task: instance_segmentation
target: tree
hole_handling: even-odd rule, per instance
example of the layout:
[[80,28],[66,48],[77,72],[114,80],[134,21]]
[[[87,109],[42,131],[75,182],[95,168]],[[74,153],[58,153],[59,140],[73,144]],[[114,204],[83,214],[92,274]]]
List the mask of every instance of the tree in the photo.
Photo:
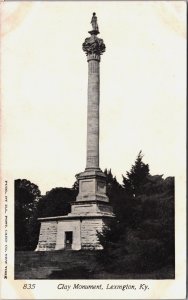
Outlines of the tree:
[[98,234],[99,240],[104,249],[98,256],[99,260],[104,266],[108,270],[110,271],[117,267],[115,263],[119,261],[118,256],[122,250],[126,253],[125,243],[126,237],[126,224],[129,219],[130,211],[127,207],[129,206],[130,201],[130,197],[126,194],[124,189],[119,183],[116,178],[112,173],[111,169],[105,169],[104,174],[106,175],[107,189],[107,194],[109,198],[110,204],[112,205],[115,218],[112,218],[104,228],[102,232]]
[[106,167],[104,170],[104,174],[106,175],[106,179],[107,193],[108,197],[109,195],[110,200],[112,200],[112,196],[116,194],[116,193],[123,188],[121,186],[118,182],[115,176],[114,177],[110,168],[109,171]]
[[69,213],[71,208],[71,202],[75,201],[77,195],[77,191],[73,189],[68,188],[56,187],[46,193],[46,195],[42,196],[42,197],[39,203],[38,213],[39,217],[49,217],[56,216],[65,215]]
[[125,178],[122,174],[123,180],[123,186],[126,192],[134,197],[138,196],[142,191],[143,183],[144,185],[147,181],[147,178],[149,174],[149,165],[142,162],[143,155],[141,150],[137,157],[134,165],[132,165],[130,172],[126,172],[126,176]]
[[16,179],[15,182],[15,246],[16,250],[34,250],[37,244],[38,240],[39,228],[39,224],[37,221],[37,207],[41,194],[38,186],[25,179]]
[[143,155],[140,151],[135,162],[132,166],[130,171],[126,173],[126,177],[123,176],[123,188],[114,182],[114,177],[110,171],[104,170],[111,188],[108,188],[110,200],[116,217],[111,222],[108,227],[103,230],[102,234],[99,234],[100,241],[104,248],[99,257],[101,262],[107,271],[121,273],[131,272],[134,273],[144,273],[156,271],[154,275],[157,279],[157,270],[163,267],[172,270],[163,274],[164,278],[174,278],[174,186],[174,177],[169,177],[164,180],[162,175],[156,175],[152,176],[149,172],[149,165],[142,162]]

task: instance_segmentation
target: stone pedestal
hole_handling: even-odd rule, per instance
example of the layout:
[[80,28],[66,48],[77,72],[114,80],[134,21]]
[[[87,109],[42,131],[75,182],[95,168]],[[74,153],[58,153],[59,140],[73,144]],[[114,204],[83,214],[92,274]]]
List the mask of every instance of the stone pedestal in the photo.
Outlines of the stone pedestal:
[[78,180],[79,184],[79,193],[77,197],[76,201],[101,201],[108,202],[109,200],[106,194],[106,177],[104,173],[99,169],[95,169],[91,170],[87,169],[85,170],[86,171],[81,173],[76,176]]

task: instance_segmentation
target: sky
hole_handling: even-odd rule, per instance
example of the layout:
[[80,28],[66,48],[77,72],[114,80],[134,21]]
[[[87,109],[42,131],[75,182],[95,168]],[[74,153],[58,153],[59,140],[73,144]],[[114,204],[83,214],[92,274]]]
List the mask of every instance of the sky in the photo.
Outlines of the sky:
[[101,56],[100,70],[100,169],[110,168],[121,184],[122,175],[129,171],[141,149],[144,155],[143,161],[149,164],[151,175],[164,174],[164,178],[171,175],[180,178],[185,175],[186,119],[186,1],[114,1],[32,2],[14,2],[4,2],[1,8],[2,23],[1,28],[2,43],[1,48],[1,68],[2,146],[2,166],[5,177],[13,179],[27,179],[38,185],[43,194],[55,187],[71,187],[75,180],[75,175],[85,170],[86,162],[87,91],[87,60],[81,46],[92,27],[90,23],[93,11],[97,13],[100,36],[106,45],[106,52]]

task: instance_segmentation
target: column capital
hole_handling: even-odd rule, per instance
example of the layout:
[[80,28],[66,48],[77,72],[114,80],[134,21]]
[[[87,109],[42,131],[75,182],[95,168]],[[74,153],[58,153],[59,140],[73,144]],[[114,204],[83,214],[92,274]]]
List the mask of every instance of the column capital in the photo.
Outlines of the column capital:
[[99,38],[95,35],[91,35],[91,37],[86,38],[83,44],[82,43],[82,48],[84,52],[85,52],[88,57],[88,55],[92,55],[94,54],[98,56],[102,55],[105,51],[106,47],[102,39]]

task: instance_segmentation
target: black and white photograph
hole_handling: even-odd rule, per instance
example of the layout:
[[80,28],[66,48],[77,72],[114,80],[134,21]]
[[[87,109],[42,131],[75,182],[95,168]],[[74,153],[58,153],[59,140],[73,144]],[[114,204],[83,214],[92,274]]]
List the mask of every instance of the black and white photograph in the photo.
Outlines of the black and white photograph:
[[[2,84],[2,125],[3,215],[3,287],[4,299],[80,299],[116,299],[182,299],[185,294],[186,242],[186,97],[186,3],[181,1],[8,1],[2,4],[1,52],[2,60],[1,72]],[[22,291],[18,289],[23,282]],[[53,291],[54,283],[57,288]]]

